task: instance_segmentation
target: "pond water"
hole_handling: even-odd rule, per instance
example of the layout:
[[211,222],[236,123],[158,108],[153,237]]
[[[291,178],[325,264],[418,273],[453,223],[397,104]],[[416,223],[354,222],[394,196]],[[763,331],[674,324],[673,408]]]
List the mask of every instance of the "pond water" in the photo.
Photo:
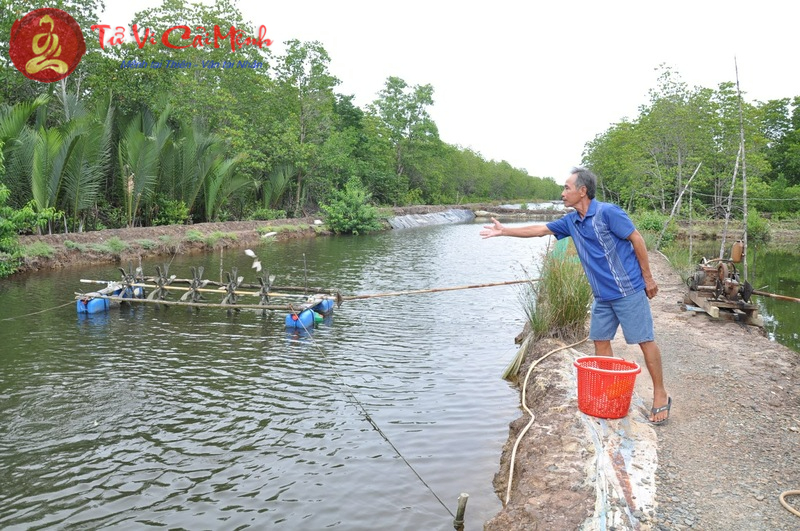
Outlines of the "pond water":
[[[511,420],[518,416],[518,392],[500,378],[517,351],[513,340],[525,323],[516,285],[346,302],[309,335],[286,332],[281,311],[265,316],[250,310],[228,315],[225,310],[125,306],[84,318],[75,314],[74,291],[93,291],[79,279],[120,279],[115,265],[38,273],[0,281],[0,526],[4,529],[85,528],[258,529],[451,529],[459,493],[469,493],[466,530],[477,530],[502,507],[491,486]],[[331,237],[268,243],[254,249],[280,285],[304,285],[306,262],[308,285],[334,287],[349,295],[469,285],[523,279],[547,244],[547,240],[479,239],[477,223],[391,231],[370,237]],[[218,279],[221,258],[227,271],[235,265],[250,283],[256,278],[242,249],[221,254],[176,257],[169,272],[190,278],[190,266],[205,266],[205,278]],[[162,260],[144,261],[145,274],[152,275]]]

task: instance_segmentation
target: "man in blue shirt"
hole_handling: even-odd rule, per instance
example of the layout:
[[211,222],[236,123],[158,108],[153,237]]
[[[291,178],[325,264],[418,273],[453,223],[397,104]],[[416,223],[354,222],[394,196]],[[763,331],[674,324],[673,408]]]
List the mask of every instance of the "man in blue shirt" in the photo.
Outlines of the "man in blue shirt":
[[594,296],[589,339],[594,341],[596,356],[613,356],[611,341],[615,335],[617,327],[621,325],[627,344],[639,344],[652,380],[654,391],[653,405],[649,419],[655,424],[662,424],[668,419],[672,401],[664,386],[660,349],[655,342],[652,316],[648,299],[657,295],[658,287],[651,274],[645,242],[625,212],[619,206],[595,200],[596,176],[586,168],[573,168],[562,193],[563,206],[576,209],[560,219],[543,225],[532,225],[521,227],[506,227],[492,217],[493,225],[486,226],[480,234],[484,238],[499,236],[532,237],[555,235],[559,240],[571,235]]

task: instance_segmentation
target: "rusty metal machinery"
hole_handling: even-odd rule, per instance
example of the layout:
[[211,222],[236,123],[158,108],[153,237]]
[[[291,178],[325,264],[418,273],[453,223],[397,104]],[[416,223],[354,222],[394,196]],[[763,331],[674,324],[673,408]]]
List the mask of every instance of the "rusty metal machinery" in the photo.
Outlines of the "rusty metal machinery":
[[752,286],[745,280],[742,284],[734,261],[722,259],[703,260],[695,272],[687,280],[687,284],[690,290],[707,292],[714,295],[710,298],[717,300],[738,301],[749,302],[753,291]]
[[704,259],[693,274],[687,278],[686,283],[689,289],[684,298],[685,304],[696,306],[715,318],[721,317],[739,321],[758,326],[763,326],[763,320],[758,314],[758,307],[749,302],[754,290],[747,280],[742,281],[736,268],[736,261],[728,259],[716,259],[708,260]]

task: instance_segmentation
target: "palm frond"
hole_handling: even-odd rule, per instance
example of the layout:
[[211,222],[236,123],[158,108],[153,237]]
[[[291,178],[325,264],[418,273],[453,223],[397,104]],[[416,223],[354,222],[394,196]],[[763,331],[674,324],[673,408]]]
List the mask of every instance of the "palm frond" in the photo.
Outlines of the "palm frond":
[[237,166],[242,161],[242,156],[238,156],[231,159],[226,159],[218,158],[213,166],[207,175],[206,182],[204,188],[205,195],[206,221],[213,221],[218,214],[218,211],[233,193],[251,182],[248,178],[241,175],[234,175],[233,173]]

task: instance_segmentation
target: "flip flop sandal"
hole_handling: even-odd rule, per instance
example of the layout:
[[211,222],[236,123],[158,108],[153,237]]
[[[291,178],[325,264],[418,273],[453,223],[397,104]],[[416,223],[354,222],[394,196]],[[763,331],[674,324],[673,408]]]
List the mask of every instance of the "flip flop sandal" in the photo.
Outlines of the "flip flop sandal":
[[[669,412],[671,408],[672,401],[671,397],[668,397],[668,403],[664,406],[656,408],[655,407],[651,409],[651,415],[654,416],[660,413],[665,411]],[[650,421],[651,424],[657,425],[661,425],[665,423],[669,420],[669,414],[667,417],[661,420],[657,421]]]

